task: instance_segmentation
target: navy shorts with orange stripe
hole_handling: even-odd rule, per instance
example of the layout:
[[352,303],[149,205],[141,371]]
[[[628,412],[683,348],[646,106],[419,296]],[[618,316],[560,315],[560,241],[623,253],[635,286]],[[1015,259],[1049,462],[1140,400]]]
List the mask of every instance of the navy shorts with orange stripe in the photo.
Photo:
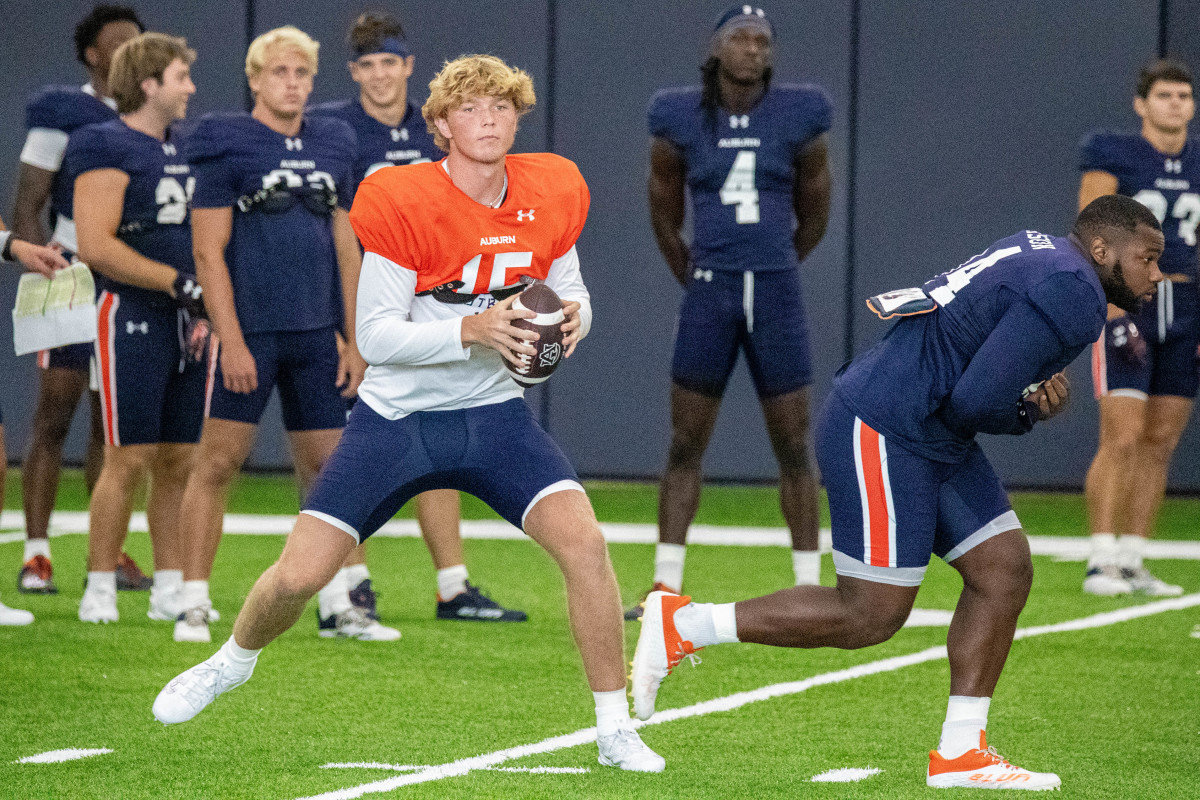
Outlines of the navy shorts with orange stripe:
[[832,525],[835,570],[840,575],[902,586],[919,586],[932,553],[949,563],[982,542],[1003,531],[1021,528],[1000,480],[978,445],[974,443],[961,464],[940,463],[916,454],[872,429],[849,409],[836,392],[830,393],[817,423],[815,444],[818,463],[828,494]]
[[165,296],[161,302],[150,302],[106,291],[100,294],[98,306],[98,337],[95,343],[101,404],[106,444],[115,445],[197,442],[202,428],[206,365],[183,358],[183,320],[175,302]]

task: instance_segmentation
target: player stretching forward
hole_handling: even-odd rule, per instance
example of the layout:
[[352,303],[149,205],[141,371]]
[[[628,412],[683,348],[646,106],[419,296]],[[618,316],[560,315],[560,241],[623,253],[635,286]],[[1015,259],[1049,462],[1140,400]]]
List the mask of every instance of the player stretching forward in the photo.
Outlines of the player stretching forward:
[[[145,30],[132,7],[102,4],[95,6],[74,30],[75,56],[87,69],[89,82],[82,87],[50,86],[33,95],[26,110],[27,138],[21,154],[15,203],[14,234],[31,242],[47,242],[41,218],[48,202],[53,229],[50,241],[70,256],[78,250],[73,220],[72,179],[61,170],[70,134],[81,127],[118,118],[115,104],[107,82],[112,56],[120,45]],[[18,590],[24,593],[51,594],[58,592],[53,579],[48,528],[59,484],[62,452],[78,402],[87,389],[93,344],[84,342],[39,352],[40,384],[29,449],[23,469],[26,534],[24,564],[19,575]],[[99,396],[90,392],[91,427],[85,462],[85,479],[89,492],[93,489],[101,468],[105,442]],[[126,554],[120,553],[117,568],[117,586],[124,591],[149,589],[150,581]]]
[[1086,137],[1082,146],[1080,208],[1102,195],[1120,193],[1146,204],[1162,224],[1166,247],[1160,263],[1165,276],[1155,302],[1131,311],[1111,308],[1103,337],[1093,346],[1093,378],[1100,408],[1099,448],[1087,475],[1086,488],[1093,548],[1083,586],[1085,592],[1101,595],[1140,593],[1155,596],[1180,595],[1184,589],[1155,577],[1143,563],[1144,550],[1165,491],[1169,463],[1190,416],[1200,382],[1200,288],[1197,284],[1197,225],[1200,221],[1200,145],[1188,138],[1188,125],[1195,112],[1192,75],[1182,63],[1156,60],[1141,70],[1133,105],[1142,122],[1141,134],[1097,132]]
[[[364,13],[356,20],[347,37],[355,59],[348,64],[352,79],[361,86],[358,99],[326,103],[310,109],[310,115],[325,115],[343,119],[355,129],[358,147],[354,176],[356,182],[385,166],[426,162],[440,156],[418,108],[408,100],[407,84],[415,65],[402,26],[392,15]],[[441,619],[493,622],[526,621],[527,615],[522,611],[503,608],[470,582],[460,535],[460,505],[457,491],[441,490],[421,493],[415,499],[420,528],[436,569],[438,586],[436,616]],[[333,581],[345,580],[350,587],[350,599],[377,619],[375,597],[363,555],[364,548],[358,548],[350,555],[350,561]]]
[[[260,35],[248,48],[245,70],[256,101],[250,113],[206,115],[187,140],[186,152],[196,179],[192,219],[197,270],[219,344],[210,355],[207,415],[194,468],[185,489],[183,537],[186,546],[183,609],[173,634],[177,641],[210,641],[211,605],[208,582],[220,538],[227,489],[250,452],[259,420],[277,383],[300,485],[306,491],[336,446],[347,417],[338,385],[354,393],[366,368],[353,342],[354,301],[361,256],[347,213],[353,194],[354,133],[344,122],[302,114],[316,76],[318,43],[289,25]],[[395,641],[401,633],[383,626],[352,606],[344,581],[335,597],[321,597],[320,635]],[[340,357],[336,326],[344,315],[350,341]],[[333,305],[339,276],[346,307],[340,315]]]
[[[52,277],[54,271],[68,267],[68,263],[55,248],[37,245],[20,239],[6,229],[2,220],[0,220],[0,262],[19,262],[31,271],[37,272],[47,277]],[[0,626],[18,626],[31,624],[34,620],[33,614],[24,610],[9,608],[0,601]],[[0,458],[0,508],[2,508],[6,473],[6,459]],[[0,454],[5,454],[5,448],[2,411],[0,414]]]
[[587,333],[592,315],[575,248],[589,205],[588,189],[573,163],[551,154],[509,155],[520,118],[536,100],[530,76],[491,56],[466,56],[446,64],[432,82],[423,114],[448,157],[440,162],[385,169],[363,181],[350,218],[366,250],[359,296],[359,342],[371,365],[341,443],[313,489],[278,562],[259,579],[239,616],[233,636],[214,656],[171,681],[154,702],[154,715],[164,723],[188,721],[217,696],[250,678],[259,650],[295,623],[311,595],[327,582],[347,554],[421,490],[447,488],[474,493],[545,548],[564,571],[571,625],[595,699],[600,764],[638,771],[662,771],[666,762],[646,747],[628,721],[619,596],[606,545],[575,472],[553,440],[538,426],[503,363],[534,352],[511,321],[534,314],[511,308],[522,278],[542,279],[565,300],[564,346],[567,356]]
[[[194,271],[187,203],[193,183],[179,143],[169,127],[183,117],[194,89],[189,70],[195,55],[184,40],[158,33],[145,33],[123,44],[114,55],[109,77],[121,118],[75,131],[71,138],[65,162],[75,177],[74,197],[80,256],[96,272],[99,292],[96,351],[106,442],[104,464],[90,503],[89,573],[78,616],[83,622],[117,622],[115,566],[128,526],[135,492],[149,472],[150,490],[147,507],[155,564],[155,584],[150,593],[149,618],[173,622],[180,611],[182,580],[180,505],[203,419],[206,340],[192,348],[189,339],[196,324],[207,330]],[[174,581],[159,580],[167,572]]]
[[[780,501],[791,534],[796,585],[819,584],[817,479],[808,445],[811,362],[798,265],[822,239],[828,218],[831,181],[827,161],[826,132],[830,125],[830,104],[824,92],[813,85],[772,85],[774,28],[761,9],[738,5],[725,13],[714,26],[702,87],[660,91],[650,104],[651,158],[649,188],[651,219],[660,250],[676,279],[687,288],[679,316],[672,370],[671,405],[672,437],[660,488],[654,589],[681,590],[687,530],[699,508],[703,458],[739,348],[745,352],[781,472]],[[681,236],[685,214],[685,184],[693,201],[695,238],[690,248]],[[640,604],[626,613],[627,620],[641,616]]]
[[1021,434],[1065,408],[1069,388],[1061,370],[1100,334],[1107,301],[1130,311],[1155,290],[1164,239],[1156,219],[1144,206],[1124,196],[1100,197],[1080,213],[1067,239],[1026,231],[1003,239],[961,266],[912,289],[872,298],[884,317],[906,313],[881,342],[841,370],[817,426],[817,458],[829,494],[837,588],[798,587],[734,604],[694,604],[688,598],[655,591],[648,597],[632,673],[634,710],[642,720],[652,716],[659,683],[683,657],[706,645],[740,641],[788,647],[858,649],[888,640],[907,619],[932,552],[960,572],[964,585],[948,634],[951,694],[938,750],[931,751],[926,783],[934,787],[1049,789],[1060,785],[1058,776],[1021,769],[998,757],[985,740],[988,709],[1032,581],[1029,546],[1000,481],[975,440],[976,433]]

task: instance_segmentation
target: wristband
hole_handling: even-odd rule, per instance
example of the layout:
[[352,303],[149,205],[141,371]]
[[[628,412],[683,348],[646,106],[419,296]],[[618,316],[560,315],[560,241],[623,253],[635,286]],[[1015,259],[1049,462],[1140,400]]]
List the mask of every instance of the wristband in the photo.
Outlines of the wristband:
[[0,231],[0,239],[3,243],[0,247],[0,261],[7,262],[14,261],[11,250],[15,238],[10,230]]

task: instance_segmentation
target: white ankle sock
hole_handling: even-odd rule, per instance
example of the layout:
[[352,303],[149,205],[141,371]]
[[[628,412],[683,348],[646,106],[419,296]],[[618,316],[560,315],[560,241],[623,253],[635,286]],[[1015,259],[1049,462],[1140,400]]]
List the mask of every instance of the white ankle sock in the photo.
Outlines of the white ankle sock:
[[1118,537],[1117,544],[1119,565],[1123,568],[1136,570],[1142,568],[1146,543],[1146,539],[1140,536],[1123,534]]
[[949,696],[947,712],[938,748],[939,755],[947,759],[954,759],[980,746],[980,733],[986,730],[988,713],[991,701],[991,697]]
[[239,666],[253,666],[262,649],[249,649],[243,648],[237,644],[232,634],[222,648],[225,652],[228,659],[235,664]]
[[660,583],[676,592],[681,591],[685,556],[686,550],[686,545],[672,544],[660,542],[656,545],[654,583]]
[[697,648],[716,644],[737,642],[735,610],[733,603],[721,604],[690,603],[676,610],[674,617],[674,623],[679,634],[685,641],[689,641]]
[[156,594],[172,594],[181,590],[183,586],[183,574],[182,570],[155,570],[153,574],[153,589]]
[[340,570],[326,586],[319,590],[318,597],[319,613],[322,619],[327,619],[336,615],[350,610],[352,606],[349,596],[345,577]]
[[370,579],[369,570],[365,564],[357,564],[342,568],[348,586],[351,590],[364,581]]
[[604,692],[593,692],[597,722],[597,736],[609,736],[617,732],[620,728],[629,726],[630,722],[628,699],[624,689]]
[[186,610],[199,607],[205,604],[211,605],[211,601],[209,595],[209,582],[206,580],[187,580],[183,582],[182,596],[183,598],[182,608]]
[[1091,545],[1091,554],[1087,563],[1087,568],[1091,569],[1098,566],[1111,565],[1117,563],[1119,552],[1117,538],[1113,533],[1091,533],[1090,539]]
[[438,595],[441,600],[446,601],[466,591],[466,583],[469,577],[468,571],[465,565],[460,564],[437,570],[437,577]]
[[26,538],[24,545],[24,554],[23,561],[27,562],[36,556],[41,555],[49,559],[51,555],[50,550],[49,538]]
[[97,590],[116,594],[116,583],[115,572],[93,572],[89,571],[87,575],[87,591]]
[[792,550],[792,559],[796,586],[820,585],[820,552],[816,550],[812,551]]

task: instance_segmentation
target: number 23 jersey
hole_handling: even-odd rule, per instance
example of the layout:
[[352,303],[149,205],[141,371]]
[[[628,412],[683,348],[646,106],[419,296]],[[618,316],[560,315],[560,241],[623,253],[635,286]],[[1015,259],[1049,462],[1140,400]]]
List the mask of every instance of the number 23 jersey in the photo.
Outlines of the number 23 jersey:
[[[581,302],[581,339],[590,324],[590,298],[580,276],[575,244],[585,223],[590,202],[587,186],[573,162],[552,154],[537,153],[506,156],[507,195],[498,209],[478,203],[454,185],[442,162],[395,166],[375,172],[360,183],[349,218],[366,252],[359,288],[357,326],[359,348],[370,365],[359,395],[378,413],[393,420],[420,410],[463,408],[490,404],[521,396],[524,390],[510,378],[497,351],[480,346],[465,348],[460,344],[462,319],[483,312],[495,302],[491,292],[529,278],[542,280],[564,300]],[[452,282],[461,282],[460,295],[477,295],[463,303],[447,303],[421,293]]]
[[714,115],[702,106],[699,87],[661,90],[652,98],[648,112],[650,135],[667,140],[676,147],[685,163],[686,179],[692,201],[694,237],[691,252],[695,267],[706,270],[759,271],[790,269],[798,264],[793,242],[795,219],[793,200],[796,157],[811,141],[830,129],[830,100],[820,88],[810,85],[772,85],[751,112],[738,116],[718,107]]

